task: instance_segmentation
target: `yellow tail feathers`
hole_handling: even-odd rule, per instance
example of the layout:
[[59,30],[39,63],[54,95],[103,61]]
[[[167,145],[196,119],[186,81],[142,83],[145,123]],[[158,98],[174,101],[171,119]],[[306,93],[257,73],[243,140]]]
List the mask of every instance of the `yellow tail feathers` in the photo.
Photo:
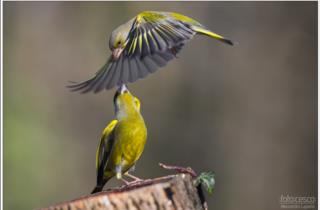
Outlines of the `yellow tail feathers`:
[[200,27],[199,27],[196,26],[192,27],[194,31],[198,32],[197,33],[205,35],[221,41],[230,45],[233,45],[233,42],[230,40],[220,35],[213,32]]

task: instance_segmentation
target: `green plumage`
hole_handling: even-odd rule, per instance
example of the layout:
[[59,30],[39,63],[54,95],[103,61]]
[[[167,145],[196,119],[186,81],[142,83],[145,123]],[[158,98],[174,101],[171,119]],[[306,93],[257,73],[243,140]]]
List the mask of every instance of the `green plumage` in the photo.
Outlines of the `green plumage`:
[[202,34],[219,40],[232,45],[231,41],[207,29],[197,21],[181,14],[169,12],[146,11],[139,14],[131,20],[115,29],[112,33],[109,40],[109,47],[112,52],[112,56],[108,60],[106,64],[97,72],[95,76],[88,80],[77,84],[73,84],[69,86],[73,91],[89,92],[92,91],[96,93],[104,89],[110,89],[117,85],[126,84],[145,77],[149,74],[154,72],[165,65],[176,56],[185,44],[197,34]]
[[106,182],[110,179],[115,176],[119,179],[121,178],[123,174],[133,167],[143,152],[147,137],[147,131],[145,123],[140,111],[140,103],[138,99],[132,95],[123,85],[117,92],[115,97],[116,115],[116,120],[112,120],[103,131],[102,135],[96,155],[97,184],[92,193],[95,193],[101,191]]

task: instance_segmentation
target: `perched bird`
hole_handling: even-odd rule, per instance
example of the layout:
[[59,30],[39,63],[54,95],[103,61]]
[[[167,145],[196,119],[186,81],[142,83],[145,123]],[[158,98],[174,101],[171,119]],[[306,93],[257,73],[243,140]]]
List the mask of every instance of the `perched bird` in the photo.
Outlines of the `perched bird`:
[[133,167],[142,154],[147,138],[147,131],[145,123],[140,111],[140,101],[130,93],[126,86],[124,84],[119,87],[114,97],[114,100],[116,119],[111,121],[104,130],[96,154],[96,159],[97,181],[96,186],[92,192],[93,193],[100,192],[103,188],[106,182],[114,176],[118,179],[122,179],[122,174],[129,176],[127,177],[137,178],[127,173],[128,170]]
[[161,67],[165,66],[169,61],[176,57],[176,55],[182,48],[186,42],[193,38],[195,34],[205,35],[229,44],[234,45],[231,41],[211,31],[195,20],[181,14],[170,12],[145,11],[140,13],[135,17],[117,28],[112,32],[109,41],[109,47],[112,53],[106,64],[89,80],[79,83],[72,84],[67,87],[74,91],[88,92],[92,91],[96,93],[104,89],[110,89],[117,85],[126,84],[145,77],[149,74],[154,72]]

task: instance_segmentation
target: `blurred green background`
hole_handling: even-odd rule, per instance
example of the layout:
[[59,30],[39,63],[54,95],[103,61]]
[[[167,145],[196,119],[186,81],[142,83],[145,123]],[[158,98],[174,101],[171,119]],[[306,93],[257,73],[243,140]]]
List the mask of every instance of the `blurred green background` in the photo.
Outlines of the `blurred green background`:
[[[144,10],[176,11],[194,18],[214,31],[232,39],[238,43],[232,47],[200,35],[190,42],[174,61],[158,72],[129,86],[130,90],[142,100],[142,112],[148,127],[149,135],[145,150],[136,167],[135,174],[143,178],[157,177],[171,173],[158,167],[159,162],[193,167],[198,172],[211,170],[216,172],[216,186],[214,195],[208,198],[210,209],[267,210],[280,208],[279,200],[281,195],[317,196],[317,2],[4,2],[4,166],[4,209],[22,210],[46,206],[87,194],[93,189],[95,182],[95,152],[103,127],[115,116],[112,101],[114,90],[97,94],[84,94],[72,93],[65,87],[69,80],[80,81],[88,78],[102,66],[110,54],[107,40],[113,29]],[[114,180],[106,187],[120,184]]]

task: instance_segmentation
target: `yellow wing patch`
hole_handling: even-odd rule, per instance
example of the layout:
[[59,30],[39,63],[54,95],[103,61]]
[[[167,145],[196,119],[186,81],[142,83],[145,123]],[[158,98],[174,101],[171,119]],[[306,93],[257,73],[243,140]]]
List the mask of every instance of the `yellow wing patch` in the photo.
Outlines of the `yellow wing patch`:
[[191,18],[178,13],[172,13],[174,12],[170,13],[171,16],[177,20],[192,24],[199,25],[200,25],[199,22],[198,22],[195,20]]
[[140,52],[142,52],[142,34],[140,34],[139,37],[139,42],[138,40],[139,44]]
[[165,19],[166,17],[165,15],[161,14],[158,12],[149,11],[146,11],[139,13],[136,18],[137,23],[140,23],[144,21],[144,20],[146,21],[150,21],[154,22],[158,21],[162,19]]

